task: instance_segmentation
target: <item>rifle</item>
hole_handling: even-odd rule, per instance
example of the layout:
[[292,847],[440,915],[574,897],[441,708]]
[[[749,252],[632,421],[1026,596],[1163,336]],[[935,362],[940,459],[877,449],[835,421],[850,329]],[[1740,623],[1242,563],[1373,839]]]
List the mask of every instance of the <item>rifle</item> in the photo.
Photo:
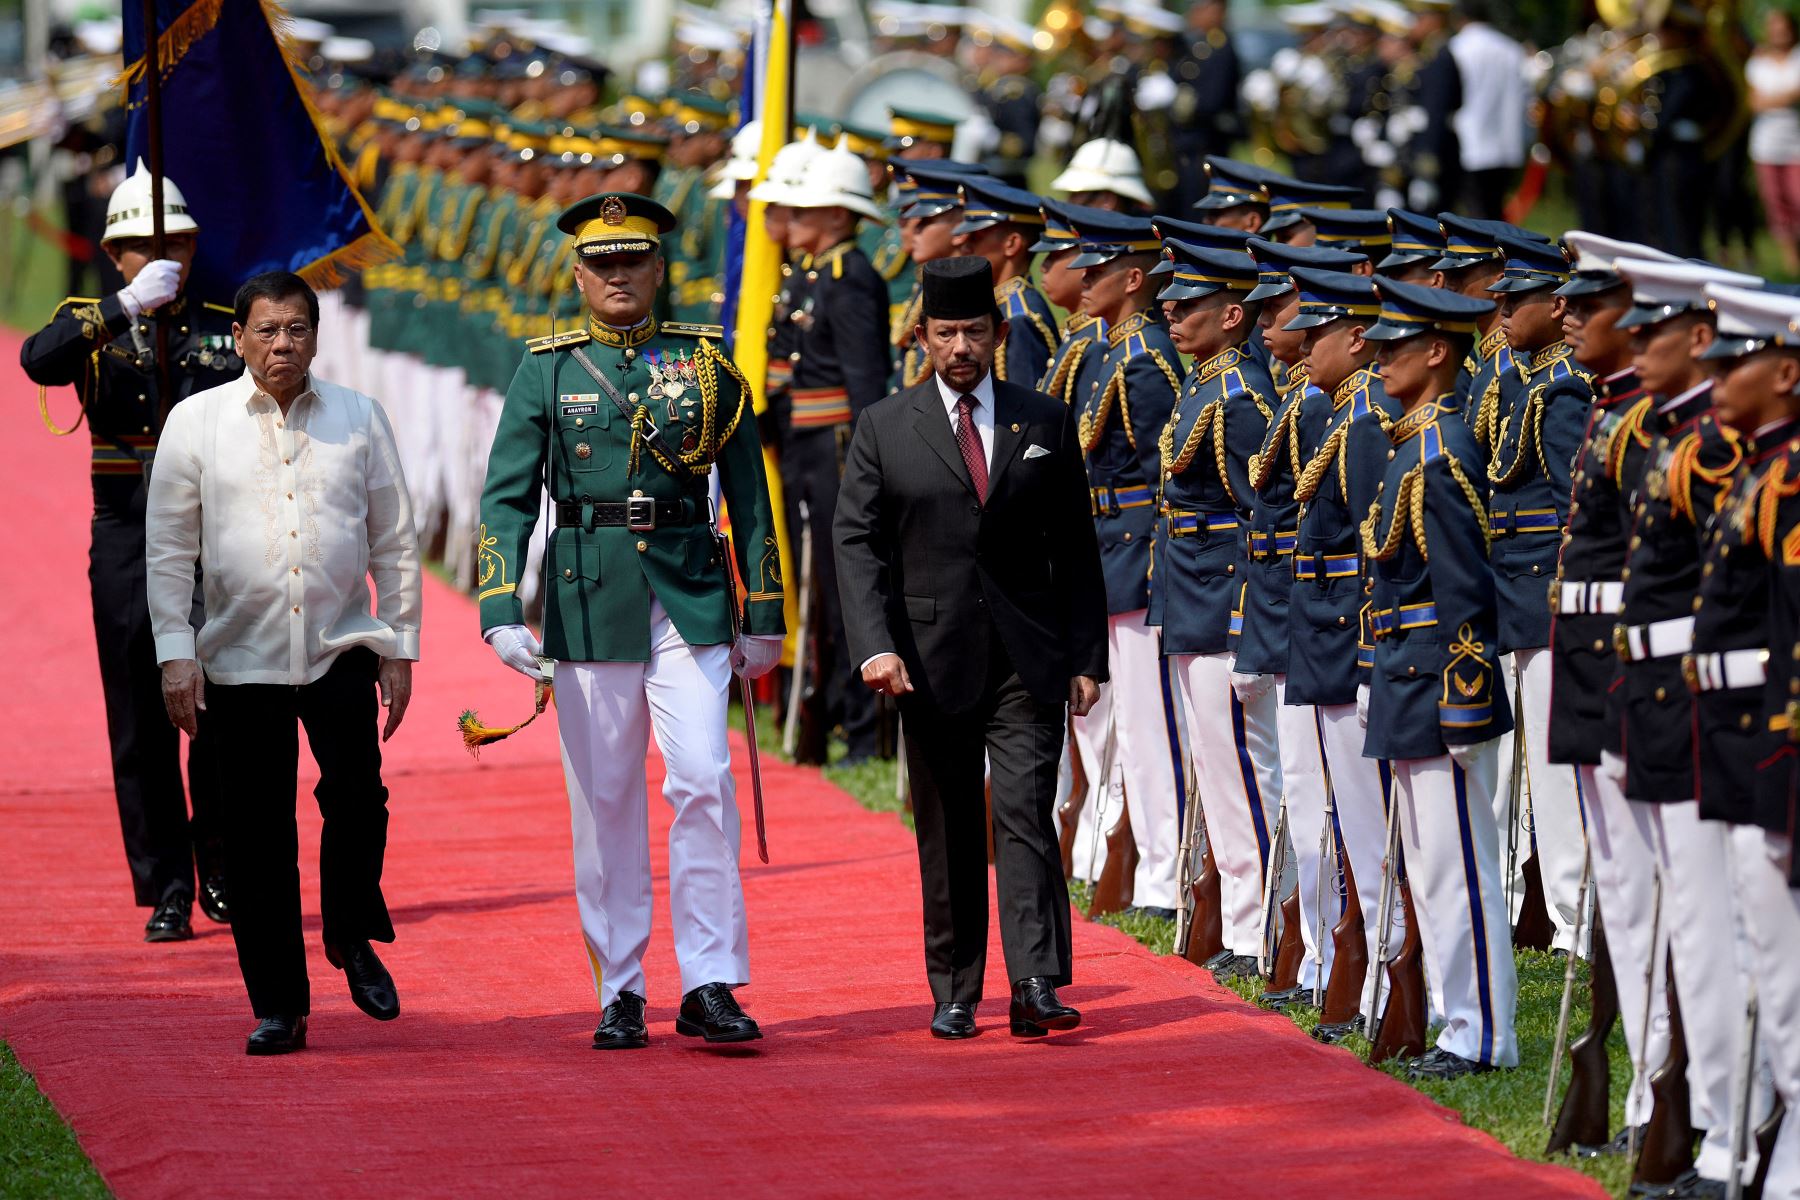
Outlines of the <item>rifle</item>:
[[[1561,1063],[1567,1042],[1572,1002],[1575,985],[1578,954],[1573,949],[1566,958],[1564,983],[1559,1009],[1559,1016],[1548,1077],[1542,1122],[1546,1127],[1550,1127]],[[1574,945],[1579,948],[1583,922],[1588,913],[1589,899],[1588,891],[1592,870],[1591,848],[1584,856],[1584,862],[1579,884],[1576,922],[1574,932]]]
[[1397,882],[1395,869],[1398,859],[1397,799],[1391,796],[1385,797],[1386,815],[1378,921],[1377,952],[1375,962],[1369,965],[1375,976],[1369,985],[1370,1005],[1365,1014],[1364,1028],[1372,1038],[1377,1026],[1377,1014],[1381,1011],[1380,996],[1392,927],[1394,891]]
[[1210,842],[1210,836],[1202,809],[1197,816],[1198,827],[1204,845],[1199,873],[1190,886],[1188,899],[1193,909],[1185,955],[1187,961],[1201,966],[1224,952],[1221,878]]
[[[1554,943],[1555,927],[1548,913],[1547,898],[1542,883],[1539,855],[1534,851],[1524,862],[1519,872],[1525,884],[1519,912],[1513,931],[1513,944],[1515,948],[1548,951]],[[1572,948],[1570,956],[1571,962],[1577,955]]]
[[795,650],[785,716],[782,750],[789,759],[797,759],[800,731],[799,727],[807,675],[809,651],[809,636],[813,622],[813,558],[812,535],[809,525],[802,523],[800,560],[799,627],[795,636]]
[[[1276,900],[1287,866],[1288,822],[1288,807],[1284,789],[1279,808],[1277,824],[1270,844],[1269,859],[1264,863],[1263,891],[1259,923],[1258,969],[1260,974],[1271,979],[1270,986],[1272,991],[1276,986],[1273,977],[1273,961],[1279,958],[1281,947],[1273,932],[1278,904]],[[1285,919],[1285,909],[1281,914]]]
[[1312,1005],[1320,1008],[1326,982],[1323,953],[1326,931],[1325,903],[1326,887],[1326,865],[1328,856],[1338,871],[1338,886],[1342,884],[1343,857],[1335,839],[1336,816],[1334,795],[1327,776],[1325,788],[1325,809],[1318,854],[1318,871],[1315,890],[1315,905],[1316,921],[1314,951],[1315,981],[1312,990]]
[[1109,705],[1101,749],[1100,771],[1095,790],[1094,811],[1092,823],[1093,832],[1090,845],[1089,874],[1097,885],[1104,865],[1100,857],[1100,848],[1111,790],[1112,776],[1116,758],[1116,710]]
[[1772,1162],[1772,1154],[1786,1114],[1785,1105],[1777,1092],[1770,1114],[1757,1129],[1755,1134],[1759,1152],[1759,1164],[1751,1185],[1746,1191],[1747,1196],[1760,1197],[1764,1194],[1766,1181]]
[[[1653,895],[1650,956],[1645,965],[1645,1006],[1641,1019],[1638,1057],[1634,1064],[1634,1100],[1641,1099],[1642,1091],[1649,1076],[1649,1065],[1646,1058],[1652,1011],[1654,1007],[1654,973],[1656,965],[1656,948],[1660,935],[1660,924],[1663,886],[1661,872],[1657,871],[1653,877]],[[1628,1156],[1635,1161],[1639,1151],[1637,1125],[1628,1125]],[[1668,996],[1673,996],[1673,988],[1665,981]]]
[[1124,804],[1118,821],[1106,835],[1106,859],[1095,886],[1089,916],[1097,916],[1119,911],[1129,906],[1133,898],[1134,874],[1139,858],[1132,830],[1129,806]]
[[1695,1133],[1690,1121],[1690,1100],[1686,1072],[1689,1060],[1678,1001],[1672,953],[1667,970],[1670,1031],[1670,1050],[1668,1059],[1650,1078],[1649,1085],[1654,1104],[1633,1174],[1633,1184],[1667,1185],[1693,1166]]
[[1426,1004],[1419,928],[1408,881],[1400,879],[1399,890],[1407,930],[1398,954],[1386,967],[1391,986],[1389,1000],[1373,1028],[1370,1062],[1376,1064],[1399,1056],[1414,1057],[1426,1051]]
[[1365,922],[1355,884],[1353,865],[1343,850],[1341,838],[1338,843],[1346,906],[1331,932],[1334,960],[1329,982],[1325,990],[1320,1018],[1321,1024],[1342,1024],[1353,1020],[1356,1015],[1369,965]]
[[1195,836],[1198,818],[1196,811],[1192,759],[1184,757],[1183,792],[1185,798],[1177,854],[1178,877],[1176,931],[1174,954],[1185,957],[1191,932],[1194,904],[1194,898],[1191,891],[1194,876],[1192,855],[1195,848]]
[[1066,735],[1070,758],[1071,772],[1070,792],[1068,798],[1056,809],[1059,820],[1059,850],[1065,878],[1073,878],[1073,856],[1077,835],[1080,815],[1087,801],[1087,793],[1090,783],[1074,732],[1074,717],[1066,717]]
[[1569,1046],[1570,1082],[1545,1151],[1547,1155],[1573,1148],[1590,1153],[1605,1145],[1610,1137],[1610,1065],[1605,1045],[1619,1017],[1618,997],[1602,916],[1597,905],[1592,918],[1589,1022],[1586,1031]]
[[1749,988],[1738,1069],[1738,1090],[1736,1110],[1732,1124],[1730,1147],[1730,1174],[1727,1181],[1726,1200],[1743,1200],[1742,1168],[1751,1136],[1750,1111],[1756,1093],[1756,1051],[1759,1021],[1759,1002],[1755,981],[1752,977]]

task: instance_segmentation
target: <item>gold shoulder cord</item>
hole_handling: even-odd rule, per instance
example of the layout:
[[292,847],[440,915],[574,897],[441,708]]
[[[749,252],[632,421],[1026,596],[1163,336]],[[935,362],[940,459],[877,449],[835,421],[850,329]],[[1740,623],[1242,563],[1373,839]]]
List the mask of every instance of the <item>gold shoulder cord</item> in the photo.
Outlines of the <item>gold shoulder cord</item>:
[[[1494,457],[1488,471],[1489,479],[1497,486],[1506,487],[1516,483],[1522,475],[1527,462],[1526,449],[1528,441],[1535,445],[1540,462],[1542,461],[1541,436],[1544,384],[1531,391],[1524,405],[1514,414],[1508,417],[1501,429],[1499,438],[1487,448]],[[1519,423],[1519,432],[1516,440],[1512,462],[1503,468],[1500,464],[1499,457],[1509,440],[1515,416]]]

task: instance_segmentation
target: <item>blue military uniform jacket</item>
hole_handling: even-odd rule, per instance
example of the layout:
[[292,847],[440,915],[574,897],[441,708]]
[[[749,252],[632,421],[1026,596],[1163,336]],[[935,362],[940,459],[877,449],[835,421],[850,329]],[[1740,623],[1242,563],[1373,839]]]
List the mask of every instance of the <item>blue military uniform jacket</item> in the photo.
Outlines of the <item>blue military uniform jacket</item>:
[[1489,474],[1491,553],[1500,603],[1500,643],[1503,652],[1548,646],[1550,639],[1549,583],[1554,578],[1571,499],[1573,463],[1583,443],[1592,397],[1592,376],[1574,366],[1571,346],[1561,341],[1527,358],[1516,357],[1520,399],[1505,416],[1492,449]]
[[[1289,672],[1289,610],[1300,507],[1295,490],[1303,468],[1319,445],[1332,411],[1331,398],[1309,384],[1303,370],[1285,378],[1277,388],[1281,401],[1268,425],[1262,445],[1249,462],[1249,477],[1254,496],[1246,543],[1246,567],[1238,609],[1234,615],[1240,635],[1236,645],[1236,670],[1247,673],[1280,674]],[[1262,372],[1253,362],[1239,367],[1249,389],[1259,388]]]
[[1064,329],[1061,342],[1054,350],[1040,380],[1037,390],[1058,397],[1068,404],[1076,403],[1076,390],[1089,354],[1104,352],[1106,329],[1105,321],[1079,312],[1071,315]]
[[1463,376],[1459,378],[1457,401],[1462,415],[1476,437],[1477,443],[1484,452],[1492,452],[1509,399],[1505,379],[1514,376],[1514,358],[1506,342],[1503,328],[1497,324],[1494,330],[1480,338],[1465,363]]
[[1497,614],[1484,501],[1478,489],[1480,454],[1472,433],[1452,407],[1453,394],[1403,415],[1390,432],[1396,456],[1388,463],[1380,493],[1361,529],[1372,582],[1370,625],[1376,642],[1364,753],[1375,758],[1422,759],[1444,755],[1450,745],[1483,743],[1512,729],[1510,706],[1497,674]]
[[1003,353],[996,358],[996,378],[1034,389],[1045,373],[1057,343],[1053,311],[1041,292],[1022,277],[1015,277],[996,288],[996,302],[1010,327]]
[[1157,525],[1156,573],[1153,581],[1150,624],[1162,624],[1165,654],[1191,654],[1229,651],[1247,567],[1246,538],[1254,496],[1249,462],[1263,444],[1273,414],[1266,396],[1273,395],[1273,384],[1240,346],[1197,364],[1181,386],[1178,403],[1160,439],[1160,462],[1163,478],[1162,518]]
[[1387,396],[1374,369],[1364,368],[1342,382],[1330,396],[1331,414],[1319,446],[1302,470],[1296,491],[1301,508],[1292,579],[1287,699],[1294,703],[1337,705],[1355,703],[1358,684],[1367,682],[1374,661],[1359,527],[1379,492],[1393,446],[1389,431],[1400,415],[1400,405]]
[[1078,430],[1087,465],[1110,615],[1147,608],[1152,536],[1156,520],[1156,488],[1160,470],[1159,439],[1174,406],[1180,358],[1165,328],[1146,311],[1128,317],[1107,331],[1101,354],[1090,354],[1079,386]]

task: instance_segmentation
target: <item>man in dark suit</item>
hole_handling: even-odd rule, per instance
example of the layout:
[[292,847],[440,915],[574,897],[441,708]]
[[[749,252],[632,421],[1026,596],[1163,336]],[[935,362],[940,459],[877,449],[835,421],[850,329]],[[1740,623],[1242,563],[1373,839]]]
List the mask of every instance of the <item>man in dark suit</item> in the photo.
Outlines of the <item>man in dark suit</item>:
[[1072,410],[1055,399],[993,377],[994,358],[1009,329],[995,307],[992,268],[985,259],[959,256],[925,264],[918,341],[931,357],[932,375],[867,409],[856,423],[835,519],[838,570],[849,648],[867,686],[899,698],[921,863],[927,972],[936,1004],[931,1034],[949,1039],[973,1036],[988,944],[984,760],[991,765],[993,843],[1003,947],[1013,985],[1010,1022],[1015,1037],[1076,1027],[1080,1014],[1059,1002],[1054,989],[1071,981],[1070,911],[1052,816],[1067,705],[1079,716],[1094,704],[1107,673],[1105,592]]

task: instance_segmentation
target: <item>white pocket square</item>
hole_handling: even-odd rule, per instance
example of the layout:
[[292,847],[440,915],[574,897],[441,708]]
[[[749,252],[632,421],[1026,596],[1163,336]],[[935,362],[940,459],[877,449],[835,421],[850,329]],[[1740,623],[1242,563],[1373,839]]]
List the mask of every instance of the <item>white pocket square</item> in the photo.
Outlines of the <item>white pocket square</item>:
[[1025,452],[1023,456],[1024,460],[1030,460],[1041,457],[1048,456],[1051,452],[1040,445],[1032,444]]

